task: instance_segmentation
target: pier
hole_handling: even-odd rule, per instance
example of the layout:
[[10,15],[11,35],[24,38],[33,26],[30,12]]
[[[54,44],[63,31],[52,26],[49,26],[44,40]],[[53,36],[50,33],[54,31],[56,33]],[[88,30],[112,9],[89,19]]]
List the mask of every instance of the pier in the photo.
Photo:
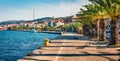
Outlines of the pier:
[[104,45],[105,44],[101,45],[87,45],[88,42],[93,42],[95,41],[90,41],[89,38],[82,35],[81,35],[74,33],[66,33],[56,38],[49,43],[49,46],[42,46],[39,48],[35,50],[30,53],[30,56],[25,56],[24,58],[17,60],[20,61],[117,61],[119,59],[119,55],[117,49],[118,48],[109,48]]

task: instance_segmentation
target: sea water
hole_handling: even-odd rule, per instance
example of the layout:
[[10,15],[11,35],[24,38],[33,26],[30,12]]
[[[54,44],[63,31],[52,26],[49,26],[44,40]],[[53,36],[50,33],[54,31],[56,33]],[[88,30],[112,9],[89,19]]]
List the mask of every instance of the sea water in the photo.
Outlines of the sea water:
[[59,34],[55,34],[41,33],[34,33],[28,32],[14,31],[0,31],[0,61],[17,61],[17,59],[23,58],[27,53],[32,51],[39,47],[40,46],[42,46],[44,42],[44,38],[47,38],[52,39],[58,36],[59,36]]

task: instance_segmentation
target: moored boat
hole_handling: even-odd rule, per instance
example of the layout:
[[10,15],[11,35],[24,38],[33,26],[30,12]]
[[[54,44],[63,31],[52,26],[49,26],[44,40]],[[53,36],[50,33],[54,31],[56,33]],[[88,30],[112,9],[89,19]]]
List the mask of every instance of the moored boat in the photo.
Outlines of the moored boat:
[[31,29],[30,31],[31,33],[35,33],[38,32],[34,29]]

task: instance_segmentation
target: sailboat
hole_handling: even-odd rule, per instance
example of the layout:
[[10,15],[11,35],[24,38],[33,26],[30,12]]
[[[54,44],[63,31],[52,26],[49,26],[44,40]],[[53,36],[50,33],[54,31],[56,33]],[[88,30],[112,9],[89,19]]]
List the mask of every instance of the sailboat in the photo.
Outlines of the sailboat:
[[[35,10],[33,8],[33,20],[35,20]],[[31,29],[30,31],[31,33],[35,33],[37,31],[35,29]]]

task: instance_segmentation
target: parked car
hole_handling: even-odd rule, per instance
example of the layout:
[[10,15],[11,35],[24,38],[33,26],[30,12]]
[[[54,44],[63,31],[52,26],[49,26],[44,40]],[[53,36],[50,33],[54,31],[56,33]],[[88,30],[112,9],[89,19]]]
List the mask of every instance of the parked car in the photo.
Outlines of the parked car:
[[[106,30],[106,38],[109,42],[110,38],[110,30]],[[120,29],[119,31],[119,44],[120,42]]]
[[110,40],[110,30],[106,29],[106,39],[109,40]]

